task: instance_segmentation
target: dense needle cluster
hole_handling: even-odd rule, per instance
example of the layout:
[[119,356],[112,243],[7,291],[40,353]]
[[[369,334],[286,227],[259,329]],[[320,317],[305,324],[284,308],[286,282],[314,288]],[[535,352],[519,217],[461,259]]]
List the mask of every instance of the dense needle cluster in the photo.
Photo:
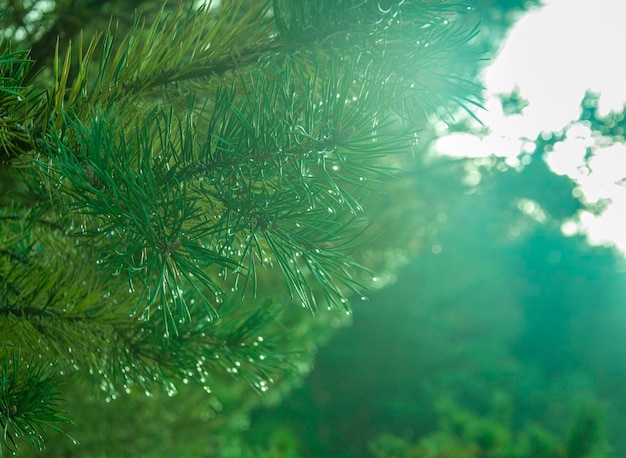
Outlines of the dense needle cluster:
[[13,451],[19,439],[42,448],[41,425],[65,421],[54,386],[63,376],[77,371],[112,398],[137,388],[149,394],[159,385],[173,396],[179,383],[197,382],[210,392],[210,378],[223,371],[243,378],[262,393],[285,372],[295,371],[296,353],[275,330],[281,311],[294,303],[312,311],[338,307],[347,312],[349,296],[373,276],[359,261],[358,251],[368,239],[367,194],[394,173],[388,157],[410,151],[417,130],[429,115],[467,105],[476,89],[450,71],[450,55],[475,34],[461,19],[467,5],[443,1],[297,1],[247,2],[236,0],[198,7],[189,1],[165,6],[148,21],[139,13],[126,34],[114,26],[86,41],[81,34],[63,54],[58,47],[51,67],[35,76],[29,52],[13,52],[10,33],[3,41],[0,62],[0,156],[4,181],[0,212],[0,417],[4,446]]

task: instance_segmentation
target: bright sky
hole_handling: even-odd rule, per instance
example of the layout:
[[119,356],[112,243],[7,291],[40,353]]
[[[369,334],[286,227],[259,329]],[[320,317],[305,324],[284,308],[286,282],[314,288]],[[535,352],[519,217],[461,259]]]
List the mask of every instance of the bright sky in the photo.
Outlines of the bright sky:
[[[606,210],[599,218],[584,211],[574,225],[572,221],[563,227],[564,233],[571,234],[581,230],[588,234],[589,241],[595,244],[614,243],[626,254],[626,187],[616,183],[626,177],[626,144],[602,146],[585,125],[572,123],[580,116],[580,103],[586,90],[600,93],[600,114],[606,114],[611,111],[620,111],[626,102],[626,63],[622,50],[626,42],[626,27],[622,24],[626,13],[626,0],[543,0],[545,6],[522,17],[510,32],[493,64],[486,70],[484,83],[487,88],[487,113],[480,113],[481,119],[489,129],[489,133],[482,137],[466,134],[456,134],[444,137],[437,142],[436,149],[446,155],[476,157],[493,155],[509,157],[513,163],[518,155],[532,147],[527,139],[535,139],[542,131],[549,132],[568,128],[566,140],[557,144],[547,161],[554,172],[567,175],[576,180],[586,200],[593,202],[603,198],[612,199]],[[521,97],[530,102],[522,114],[504,117],[498,93],[511,93],[517,86]],[[597,146],[596,155],[588,169],[582,166],[586,146]]]

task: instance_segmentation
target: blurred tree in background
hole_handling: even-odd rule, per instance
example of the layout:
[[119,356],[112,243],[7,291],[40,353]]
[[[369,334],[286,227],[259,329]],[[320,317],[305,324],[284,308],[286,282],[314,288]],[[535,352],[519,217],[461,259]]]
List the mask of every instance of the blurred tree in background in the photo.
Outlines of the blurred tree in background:
[[[385,208],[376,192],[395,172],[403,154],[414,151],[417,137],[429,119],[478,105],[479,87],[464,76],[476,53],[460,51],[476,32],[469,4],[443,1],[231,1],[158,5],[153,2],[1,1],[3,34],[0,82],[0,190],[0,419],[3,450],[29,452],[24,443],[39,448],[54,439],[49,456],[234,456],[262,456],[232,435],[247,426],[249,410],[261,400],[276,401],[310,366],[315,347],[349,316],[348,298],[390,276],[400,261],[382,253],[407,244],[401,239],[368,243],[385,221],[385,213],[367,213],[368,201]],[[276,431],[267,453],[277,457],[289,452],[289,436]],[[78,448],[48,431],[61,432],[60,426],[84,444]],[[62,425],[75,419],[78,427]]]

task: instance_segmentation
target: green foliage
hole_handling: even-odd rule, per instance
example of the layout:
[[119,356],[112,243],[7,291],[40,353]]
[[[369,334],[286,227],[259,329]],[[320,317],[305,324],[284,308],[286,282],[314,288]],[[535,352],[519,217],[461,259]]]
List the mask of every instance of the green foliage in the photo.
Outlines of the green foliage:
[[375,458],[562,458],[595,457],[599,458],[608,456],[601,451],[601,439],[597,432],[600,425],[596,404],[582,405],[571,423],[570,430],[565,439],[560,439],[536,424],[530,425],[519,431],[515,431],[507,424],[512,418],[503,419],[496,409],[488,415],[483,416],[461,408],[457,403],[448,400],[441,403],[439,409],[440,429],[414,443],[390,434],[381,434],[370,443],[370,451]]
[[[74,2],[57,1],[52,12],[35,3],[20,8],[10,1],[4,21],[16,20],[6,31],[0,61],[0,159],[3,164],[0,203],[0,354],[3,358],[3,396],[16,386],[23,387],[22,398],[42,403],[46,410],[28,410],[10,401],[3,407],[4,447],[16,447],[16,436],[41,448],[43,437],[32,425],[65,421],[48,387],[58,378],[72,374],[78,384],[101,389],[109,401],[138,391],[153,396],[157,386],[171,396],[185,384],[209,391],[225,375],[265,393],[273,383],[292,381],[309,367],[314,347],[338,318],[331,313],[349,314],[348,297],[371,281],[372,275],[359,253],[370,238],[366,199],[395,173],[393,157],[412,150],[416,132],[428,116],[478,104],[478,87],[451,70],[454,52],[477,33],[465,16],[466,5],[427,1],[272,1],[231,0],[217,5],[180,2],[155,11],[148,7],[130,22],[112,21],[104,31],[94,31],[88,19],[98,16],[92,4],[78,6],[74,23],[62,15]],[[307,324],[308,316],[292,310],[294,304],[308,311],[323,311],[319,324]],[[20,371],[6,359],[16,351],[28,362]],[[55,39],[60,30],[73,38],[69,41]],[[12,45],[33,50],[13,53]],[[86,40],[79,29],[91,30]]]
[[[58,407],[60,400],[59,393],[57,389],[58,379],[51,368],[43,367],[41,362],[25,361],[21,358],[20,350],[14,350],[11,355],[7,351],[3,356],[0,368],[1,395],[0,400],[0,421],[3,443],[14,454],[18,447],[18,441],[23,441],[27,444],[40,449],[44,449],[44,441],[42,432],[46,427],[65,434],[56,424],[60,422],[70,422],[68,418],[64,417]],[[3,452],[0,448],[0,457]]]

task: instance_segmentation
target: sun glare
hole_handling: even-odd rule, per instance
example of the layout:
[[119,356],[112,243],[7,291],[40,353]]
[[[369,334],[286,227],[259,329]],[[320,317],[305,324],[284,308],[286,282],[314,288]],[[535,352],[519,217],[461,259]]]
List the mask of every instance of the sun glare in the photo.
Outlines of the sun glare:
[[[513,27],[493,63],[484,72],[487,111],[479,115],[487,128],[487,134],[478,135],[459,133],[440,138],[435,147],[437,153],[458,157],[481,157],[493,155],[509,158],[513,163],[519,155],[532,151],[533,141],[543,132],[566,132],[565,139],[555,145],[554,150],[547,155],[548,164],[555,173],[566,175],[577,182],[579,195],[585,202],[596,203],[605,208],[599,215],[582,211],[577,221],[564,225],[563,234],[586,233],[592,244],[614,244],[626,254],[626,145],[622,143],[603,144],[602,139],[593,136],[588,126],[576,121],[581,115],[580,104],[587,90],[599,94],[599,112],[602,117],[612,111],[621,111],[626,101],[626,69],[619,49],[626,41],[626,29],[622,23],[626,7],[626,2],[619,0],[543,0],[544,6],[527,14]],[[526,103],[520,113],[505,114],[501,95],[515,93]],[[595,154],[590,161],[585,162],[587,147],[594,147]]]

